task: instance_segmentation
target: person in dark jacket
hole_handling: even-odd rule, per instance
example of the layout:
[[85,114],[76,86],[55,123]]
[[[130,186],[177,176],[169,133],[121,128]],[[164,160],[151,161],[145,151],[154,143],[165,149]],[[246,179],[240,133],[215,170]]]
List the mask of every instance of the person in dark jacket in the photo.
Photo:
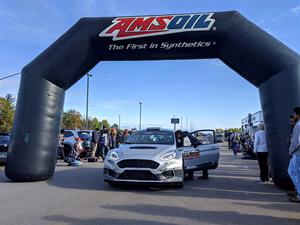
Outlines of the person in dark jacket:
[[91,139],[92,145],[92,150],[91,154],[92,158],[95,158],[95,155],[97,150],[99,138],[100,132],[99,133],[99,128],[96,128],[95,131],[92,132],[92,141]]

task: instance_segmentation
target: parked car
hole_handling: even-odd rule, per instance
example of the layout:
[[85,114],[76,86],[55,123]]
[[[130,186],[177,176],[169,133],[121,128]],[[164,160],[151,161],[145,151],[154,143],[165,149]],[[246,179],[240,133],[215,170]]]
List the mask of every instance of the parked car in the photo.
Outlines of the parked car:
[[223,134],[216,134],[216,142],[221,143],[223,143],[225,141],[224,136]]
[[0,165],[6,164],[5,163],[7,157],[7,153],[10,141],[10,137],[9,133],[0,133]]
[[77,133],[80,139],[83,141],[82,146],[83,147],[88,150],[90,150],[91,146],[92,134],[93,130],[79,130],[81,131],[77,131]]
[[135,183],[153,185],[161,185],[165,184],[180,187],[184,186],[184,174],[189,171],[194,171],[206,169],[214,169],[218,167],[219,153],[219,148],[215,141],[215,135],[213,130],[199,130],[192,133],[198,139],[201,144],[195,148],[188,142],[181,148],[176,147],[175,135],[174,131],[160,128],[148,128],[148,129],[136,131],[131,136],[127,137],[122,145],[118,149],[114,149],[108,152],[104,162],[104,180],[110,184],[127,183]]
[[[87,154],[90,147],[90,142],[89,137],[87,134],[81,133],[77,133],[81,131],[75,130],[64,130],[64,142],[63,140],[64,148],[64,153],[66,157],[76,149],[78,144],[82,146],[84,149],[85,150],[80,153],[80,157],[85,157]],[[61,154],[60,156],[59,154],[58,158],[62,158]],[[81,135],[82,139],[80,137]]]

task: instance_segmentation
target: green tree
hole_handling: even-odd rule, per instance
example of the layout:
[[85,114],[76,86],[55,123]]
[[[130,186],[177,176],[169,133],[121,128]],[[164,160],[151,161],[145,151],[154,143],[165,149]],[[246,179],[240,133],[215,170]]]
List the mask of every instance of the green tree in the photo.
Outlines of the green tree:
[[62,122],[63,123],[62,127],[64,127],[68,129],[79,129],[83,128],[84,125],[83,121],[82,116],[79,112],[74,109],[71,109],[66,112],[63,113],[63,117]]
[[101,128],[105,127],[108,128],[110,127],[110,125],[106,119],[104,119],[102,120],[100,126],[101,124]]
[[220,128],[217,128],[216,131],[216,133],[224,133],[224,129]]
[[15,100],[11,94],[8,94],[4,97],[6,98],[0,97],[0,131],[3,132],[7,132],[11,131],[13,124],[13,120],[14,116],[15,108],[14,104]]
[[230,128],[225,131],[227,132],[241,132],[241,128]]
[[110,127],[113,128],[118,129],[118,125],[115,123]]
[[95,117],[93,119],[92,117],[92,121],[91,119],[89,123],[89,128],[93,130],[95,130],[97,128],[101,129],[100,128],[100,124],[99,120]]

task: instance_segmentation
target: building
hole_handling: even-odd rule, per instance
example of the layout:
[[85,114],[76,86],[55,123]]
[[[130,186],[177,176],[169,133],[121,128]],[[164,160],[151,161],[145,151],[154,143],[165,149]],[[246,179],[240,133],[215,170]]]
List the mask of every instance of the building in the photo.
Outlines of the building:
[[250,112],[247,117],[243,118],[241,121],[241,127],[243,132],[251,132],[251,133],[256,130],[258,125],[261,123],[263,123],[263,116],[262,111],[258,111],[258,112],[251,114]]

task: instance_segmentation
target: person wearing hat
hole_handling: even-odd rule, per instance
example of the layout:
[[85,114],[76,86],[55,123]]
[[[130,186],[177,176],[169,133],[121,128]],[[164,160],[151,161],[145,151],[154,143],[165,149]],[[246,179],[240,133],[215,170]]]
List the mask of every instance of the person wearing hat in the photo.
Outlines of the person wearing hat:
[[296,192],[293,193],[295,194],[289,194],[290,196],[290,201],[293,202],[300,203],[300,107],[295,107],[294,110],[294,119],[296,123],[295,122],[291,139],[291,143],[289,149],[289,153],[291,156],[290,164],[288,170],[289,175],[295,186]]

